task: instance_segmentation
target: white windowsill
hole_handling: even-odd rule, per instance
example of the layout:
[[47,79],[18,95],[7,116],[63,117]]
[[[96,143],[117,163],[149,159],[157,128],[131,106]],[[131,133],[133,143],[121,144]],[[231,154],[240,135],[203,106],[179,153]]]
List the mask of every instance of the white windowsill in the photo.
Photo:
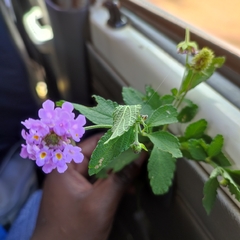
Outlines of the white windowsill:
[[[121,29],[113,29],[108,27],[106,23],[109,17],[108,11],[104,8],[100,6],[95,6],[91,8],[90,22],[91,24],[91,35],[93,44],[97,50],[102,56],[122,77],[129,85],[141,91],[144,91],[145,85],[150,84],[161,94],[165,94],[170,93],[170,89],[179,87],[184,70],[183,66],[140,33],[129,25]],[[207,131],[209,135],[213,137],[217,134],[221,134],[225,137],[224,151],[235,163],[236,165],[240,165],[240,150],[239,146],[240,140],[240,110],[225,99],[207,84],[201,84],[186,96],[199,106],[199,112],[194,120],[205,118],[209,124]],[[177,134],[184,132],[185,125],[179,125],[172,130]]]

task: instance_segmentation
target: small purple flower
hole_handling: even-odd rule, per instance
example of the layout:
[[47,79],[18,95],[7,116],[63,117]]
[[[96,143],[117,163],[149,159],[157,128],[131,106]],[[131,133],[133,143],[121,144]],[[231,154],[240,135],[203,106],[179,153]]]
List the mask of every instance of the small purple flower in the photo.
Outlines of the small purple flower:
[[50,100],[48,100],[43,103],[43,108],[40,109],[38,113],[40,119],[35,120],[30,118],[21,123],[26,127],[27,131],[23,128],[22,132],[22,136],[27,143],[22,145],[20,156],[24,158],[29,158],[35,161],[38,166],[40,166],[45,173],[49,173],[54,169],[61,173],[65,172],[68,167],[67,164],[71,162],[72,160],[77,163],[82,162],[84,157],[79,147],[74,145],[74,141],[79,142],[85,131],[84,127],[86,120],[84,116],[80,114],[76,119],[74,113],[72,112],[74,108],[72,104],[68,102],[63,103],[62,108],[55,108],[54,103]]
[[54,104],[51,100],[47,100],[42,104],[43,108],[39,110],[38,114],[42,122],[46,124],[50,127],[53,127],[54,125],[55,119],[57,116],[56,117],[56,112],[54,108]]
[[74,123],[72,125],[69,131],[70,131],[72,139],[78,142],[83,135],[85,131],[83,127],[83,125],[87,124],[86,123],[86,120],[84,116],[83,115],[79,115],[76,119]]
[[22,144],[21,153],[20,151],[20,156],[23,158],[27,158],[29,155],[29,153],[28,153],[26,145]]
[[46,147],[44,147],[37,153],[36,160],[36,164],[41,167],[42,166],[47,162],[49,162],[51,158],[51,151],[48,151],[50,150]]
[[75,146],[69,144],[69,145],[66,146],[64,150],[64,154],[66,157],[66,162],[70,162],[72,160],[76,163],[80,163],[82,162],[84,157],[82,153],[79,151],[79,147]]
[[69,118],[69,114],[65,112],[60,112],[60,107],[59,109],[59,115],[60,117],[56,119],[55,124],[53,130],[54,128],[54,132],[60,136],[64,136],[68,130],[69,128],[70,130],[71,123],[71,119]]
[[56,167],[55,164],[54,166],[50,160],[49,162],[47,162],[43,165],[42,170],[46,173],[51,173],[53,169],[57,168]]

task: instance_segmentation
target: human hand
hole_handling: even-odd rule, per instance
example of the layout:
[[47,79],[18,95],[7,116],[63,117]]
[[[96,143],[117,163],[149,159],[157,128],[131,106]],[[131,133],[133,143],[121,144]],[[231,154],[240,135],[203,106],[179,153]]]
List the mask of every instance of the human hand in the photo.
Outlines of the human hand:
[[145,159],[143,155],[136,161],[118,173],[109,175],[108,179],[99,179],[92,184],[88,180],[87,168],[90,157],[101,135],[98,134],[91,137],[79,144],[84,155],[84,161],[80,164],[75,164],[73,161],[69,166],[68,170],[63,174],[54,171],[47,176],[44,186],[43,195],[36,227],[31,240],[45,239],[70,240],[106,240],[110,232],[116,210],[123,194],[138,173],[141,165]]

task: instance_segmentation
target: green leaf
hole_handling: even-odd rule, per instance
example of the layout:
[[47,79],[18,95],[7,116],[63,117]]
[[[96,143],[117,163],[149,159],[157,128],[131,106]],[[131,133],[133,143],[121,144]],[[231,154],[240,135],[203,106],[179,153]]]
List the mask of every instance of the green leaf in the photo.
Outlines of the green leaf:
[[217,58],[213,58],[212,62],[208,68],[203,72],[196,72],[192,69],[189,67],[186,68],[185,71],[183,79],[184,79],[182,83],[181,88],[179,92],[179,94],[181,94],[194,88],[201,83],[209,79],[212,75],[215,72],[216,68],[220,68],[224,63],[225,62],[225,58],[223,57],[215,57]]
[[174,175],[174,173],[176,166],[176,159],[171,156],[172,155],[167,152],[163,151],[157,147],[155,145],[151,153],[148,163],[148,175],[150,180],[150,184],[152,188],[153,193],[158,195],[161,194],[167,193],[167,192],[169,188],[172,184],[172,180]]
[[165,124],[169,124],[174,123],[178,121],[177,118],[178,113],[177,112],[176,108],[175,108],[171,105],[164,105],[155,110],[150,116],[147,120],[146,123],[149,127],[160,126]]
[[131,105],[144,104],[145,102],[145,95],[139,91],[131,87],[123,87],[122,90],[122,94],[124,102],[127,105]]
[[142,105],[141,114],[150,116],[153,111],[152,107],[146,102],[146,96],[140,92],[133,88],[129,87],[123,87],[122,95],[123,97],[124,103],[127,105]]
[[89,174],[90,176],[97,173],[103,169],[105,167],[116,157],[123,152],[127,150],[134,141],[135,135],[133,129],[134,128],[130,128],[128,132],[126,132],[121,136],[114,139],[108,143],[106,145],[105,143],[110,137],[112,134],[111,130],[108,130],[106,134],[99,140],[98,144],[92,154],[91,159],[89,163]]
[[212,161],[214,162],[218,165],[224,167],[230,166],[232,165],[228,158],[225,156],[223,152],[220,152],[219,154],[211,158]]
[[146,88],[146,95],[144,99],[145,103],[146,104],[150,105],[152,109],[157,109],[161,104],[160,96],[152,87],[147,85]]
[[207,155],[208,144],[201,138],[202,139],[189,139],[189,140],[185,142],[181,142],[181,149],[183,156],[189,160],[201,161],[205,161],[208,156]]
[[216,197],[216,192],[217,188],[219,185],[219,183],[217,179],[218,176],[222,176],[224,181],[224,187],[226,183],[228,187],[231,194],[234,195],[237,200],[240,201],[240,190],[238,185],[234,180],[234,178],[232,178],[231,174],[238,174],[236,175],[240,174],[236,172],[234,173],[230,171],[232,170],[226,170],[221,167],[218,167],[214,169],[210,176],[210,178],[205,185],[204,190],[204,195],[203,204],[207,212],[210,213],[210,211],[212,207]]
[[223,169],[221,170],[223,171],[222,176],[223,178],[228,180],[228,187],[232,195],[235,195],[235,197],[240,203],[240,190],[238,186],[234,181],[227,171]]
[[226,58],[225,60],[225,57],[216,57],[213,59],[213,63],[212,61],[211,67],[214,67],[216,69],[217,68],[221,68],[225,62]]
[[206,131],[207,125],[207,121],[204,119],[202,119],[189,125],[188,126],[185,131],[184,135],[185,139],[196,138],[201,138],[201,137],[204,133],[205,129]]
[[198,106],[190,101],[187,101],[188,106],[184,107],[180,112],[178,115],[178,121],[182,123],[190,122],[195,116],[198,110]]
[[135,154],[132,150],[130,147],[129,149],[123,152],[112,160],[109,164],[98,173],[97,174],[97,178],[106,178],[108,175],[109,170],[112,169],[114,173],[115,172],[121,171],[124,167],[128,165],[139,157],[140,154]]
[[171,92],[174,97],[176,97],[178,94],[178,89],[177,88],[173,88],[172,90],[171,88]]
[[184,149],[181,150],[183,151],[181,151],[184,158],[188,159],[189,160],[194,160],[189,151]]
[[237,185],[240,186],[240,170],[237,170],[225,169]]
[[109,167],[114,170],[113,171],[113,172],[117,172],[121,170],[126,166],[138,158],[140,154],[135,154],[130,147],[129,149],[125,151],[115,158],[114,159],[111,163]]
[[182,157],[182,154],[180,150],[180,144],[177,137],[168,132],[162,131],[157,131],[159,132],[154,132],[150,134],[147,135],[153,144],[157,147],[162,151],[170,153],[174,158],[177,158]]
[[60,100],[55,103],[57,107],[58,106],[61,107],[62,105],[65,101],[66,100]]
[[175,97],[171,95],[165,95],[163,96],[162,96],[160,100],[161,100],[161,105],[172,104],[173,104],[173,103],[175,99]]
[[196,74],[188,65],[185,69],[184,76],[183,74],[183,79],[180,90],[179,91],[179,95],[180,95],[185,92],[189,91],[191,88],[192,90],[191,83],[194,79],[193,79],[195,74]]
[[194,106],[189,107],[191,106],[184,107],[180,112],[177,118],[180,123],[186,123],[191,121],[195,116],[197,112],[198,108],[198,106],[196,105],[192,105]]
[[204,141],[206,144],[210,144],[212,141],[212,137],[208,136],[210,135],[204,134],[200,137],[204,140]]
[[73,104],[74,108],[80,112],[81,114],[85,115],[85,117],[95,124],[106,125],[112,125],[113,123],[113,116],[112,116],[115,109],[118,105],[117,103],[110,100],[106,100],[103,98],[99,96],[94,95],[93,97],[95,98],[98,103],[99,104],[95,107],[87,107],[80,104]]
[[202,146],[201,142],[204,140],[200,139],[190,139],[189,141],[188,139],[189,146],[188,144],[189,150],[189,151],[193,159],[194,160],[201,161],[205,161],[206,157],[207,159],[207,154]]
[[109,171],[107,167],[106,167],[102,169],[97,173],[96,173],[95,177],[98,179],[101,178],[99,179],[104,179],[108,177],[108,171]]
[[203,205],[208,215],[209,214],[210,214],[212,208],[216,199],[217,192],[218,186],[219,188],[219,183],[217,178],[222,172],[220,168],[217,168],[213,170],[210,176],[208,181],[205,183],[203,193],[204,191]]
[[189,150],[189,143],[187,142],[179,142],[181,143],[181,147],[180,147],[183,157],[187,158],[189,160],[193,160],[193,158],[190,153]]
[[129,128],[133,126],[136,122],[140,115],[140,113],[141,105],[119,105],[115,110],[113,114],[113,122],[112,133],[111,137],[105,142],[107,143],[111,140],[117,137],[122,135],[129,130]]
[[224,140],[223,136],[221,135],[217,135],[210,144],[207,152],[209,157],[213,157],[216,156],[221,152]]

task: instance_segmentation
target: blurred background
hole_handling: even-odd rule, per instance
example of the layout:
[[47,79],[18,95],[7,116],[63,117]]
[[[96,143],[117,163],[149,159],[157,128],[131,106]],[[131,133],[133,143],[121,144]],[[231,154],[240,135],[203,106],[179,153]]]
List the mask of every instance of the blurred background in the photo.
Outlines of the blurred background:
[[148,2],[158,7],[193,26],[219,39],[226,47],[234,49],[234,51],[240,54],[240,0],[205,0],[201,1],[197,0],[148,0]]

